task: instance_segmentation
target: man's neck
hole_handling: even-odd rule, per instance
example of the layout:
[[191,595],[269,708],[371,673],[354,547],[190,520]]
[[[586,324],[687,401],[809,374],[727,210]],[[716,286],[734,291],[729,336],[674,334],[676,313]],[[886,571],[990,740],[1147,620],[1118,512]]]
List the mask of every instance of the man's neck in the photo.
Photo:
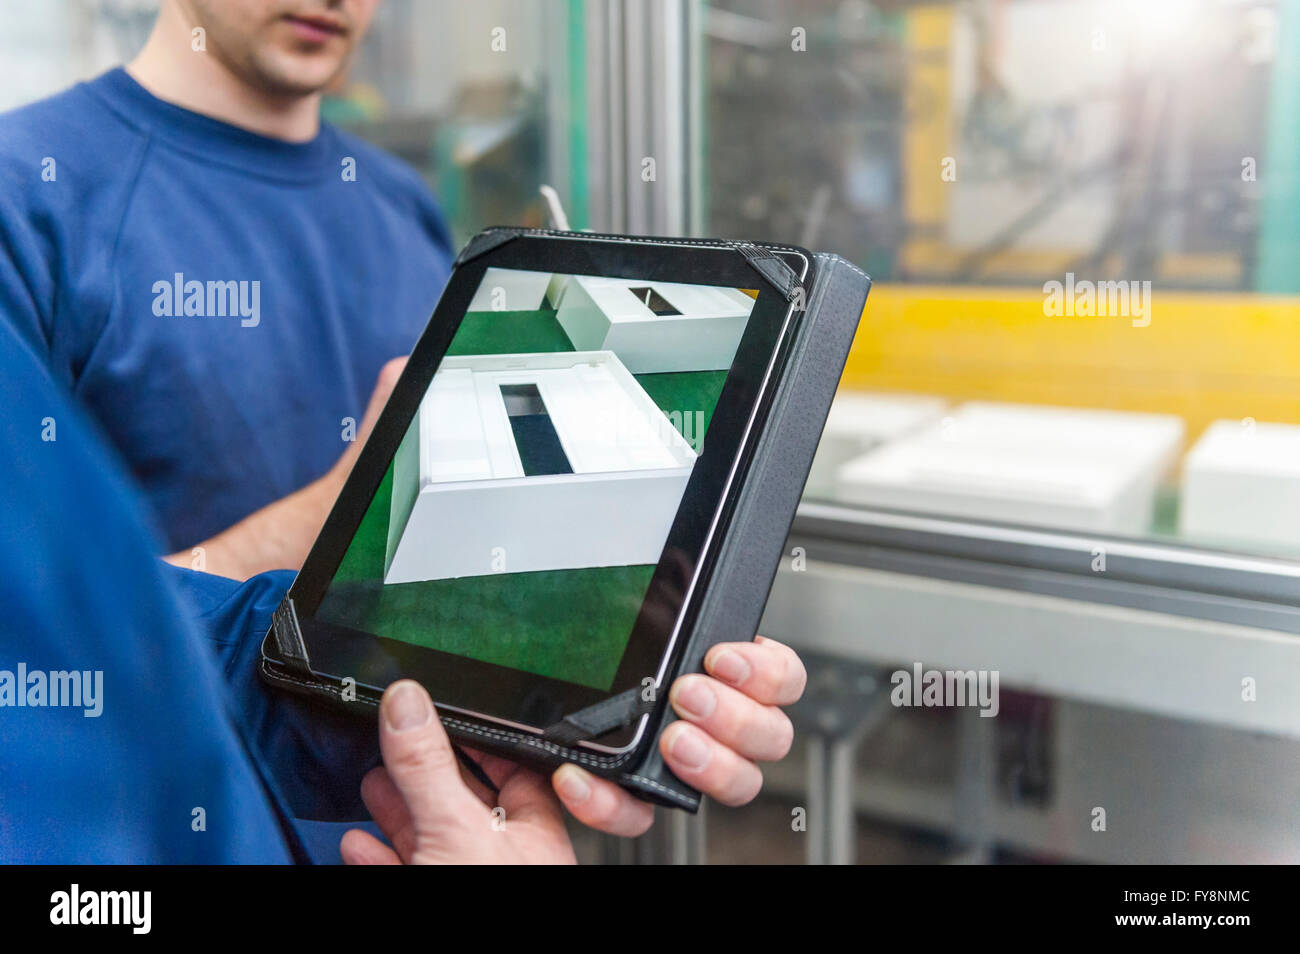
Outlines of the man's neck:
[[176,5],[164,4],[150,36],[141,52],[125,67],[128,74],[153,95],[167,102],[262,135],[291,142],[305,142],[314,138],[319,129],[320,93],[289,97],[272,95],[249,86],[212,53],[192,50],[191,25],[184,20]]

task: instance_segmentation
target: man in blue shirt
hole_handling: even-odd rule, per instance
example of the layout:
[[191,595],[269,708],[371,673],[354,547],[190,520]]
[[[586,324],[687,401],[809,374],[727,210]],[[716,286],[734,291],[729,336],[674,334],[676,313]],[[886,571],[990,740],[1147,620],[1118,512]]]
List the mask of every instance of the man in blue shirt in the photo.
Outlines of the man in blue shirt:
[[[0,855],[9,860],[280,860],[306,857],[288,818],[355,820],[369,811],[394,842],[391,849],[362,832],[348,833],[341,850],[352,861],[565,859],[557,796],[577,819],[606,831],[637,835],[651,823],[649,806],[573,765],[546,780],[498,758],[482,762],[500,796],[461,776],[424,690],[410,683],[391,686],[380,714],[380,746],[387,768],[377,768],[373,731],[268,690],[255,677],[257,645],[291,575],[260,571],[299,566],[350,466],[354,452],[396,376],[392,357],[407,352],[425,323],[449,270],[450,246],[440,215],[416,176],[393,159],[318,122],[320,90],[343,68],[378,0],[164,0],[154,33],[130,66],[0,118],[0,364],[7,395],[0,430],[9,454],[0,459],[0,603],[0,744],[7,766],[0,788]],[[727,805],[750,801],[762,783],[756,761],[783,757],[790,744],[790,723],[778,707],[797,700],[805,677],[796,655],[776,642],[715,646],[703,674],[679,678],[669,696],[680,717],[659,740],[666,761],[682,779]],[[47,705],[49,684],[88,672],[87,694],[103,681],[101,714]],[[519,822],[511,839],[486,842],[464,828],[469,795],[483,812],[497,802]],[[105,435],[151,505],[147,517],[98,431]],[[148,556],[164,552],[234,579],[168,566]],[[160,524],[166,547],[144,527]]]
[[[0,310],[45,361],[58,382],[70,388],[121,454],[156,513],[168,548],[181,562],[239,578],[301,562],[346,474],[370,394],[386,361],[409,352],[431,313],[449,272],[453,248],[441,214],[420,177],[403,163],[319,120],[320,89],[343,67],[377,2],[273,2],[269,0],[166,0],[144,50],[129,65],[0,118],[0,258]],[[232,533],[228,530],[269,505],[271,509]]]

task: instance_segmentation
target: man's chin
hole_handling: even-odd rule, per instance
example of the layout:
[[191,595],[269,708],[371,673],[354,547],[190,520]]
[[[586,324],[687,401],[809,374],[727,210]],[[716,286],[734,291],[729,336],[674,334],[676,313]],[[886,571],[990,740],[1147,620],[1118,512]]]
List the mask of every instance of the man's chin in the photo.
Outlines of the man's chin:
[[343,65],[337,57],[308,56],[287,54],[265,59],[255,65],[260,85],[269,92],[286,97],[300,97],[315,94],[325,89],[336,76]]

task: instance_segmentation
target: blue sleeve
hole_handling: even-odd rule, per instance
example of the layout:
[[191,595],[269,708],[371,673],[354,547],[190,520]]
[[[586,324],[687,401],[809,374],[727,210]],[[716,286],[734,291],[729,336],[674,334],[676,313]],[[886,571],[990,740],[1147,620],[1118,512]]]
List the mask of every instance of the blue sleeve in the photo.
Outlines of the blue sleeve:
[[189,620],[188,610],[165,579],[137,500],[95,431],[60,391],[8,323],[0,319],[0,371],[6,394],[0,413],[0,601],[0,754],[0,860],[7,862],[94,863],[268,863],[289,861],[299,850],[279,796],[246,743],[211,652]]
[[270,686],[258,676],[260,646],[274,612],[293,580],[292,571],[275,571],[257,576],[244,583],[163,563],[163,568],[192,609],[192,616],[212,649],[234,705],[235,717],[286,800],[295,818],[328,821],[353,821],[369,818],[360,797],[361,778],[380,761],[374,716],[351,715]]
[[120,220],[136,179],[132,171],[145,152],[148,139],[122,122],[110,121],[83,90],[77,88],[0,116],[0,316],[36,355],[58,385],[70,388],[98,342],[114,291],[112,260]]
[[0,314],[27,347],[43,361],[49,361],[52,348],[52,303],[54,295],[54,277],[50,263],[53,253],[45,237],[30,224],[28,215],[16,200],[22,194],[11,180],[12,174],[0,165],[0,185],[10,188],[0,188],[0,263],[6,267],[0,267]]

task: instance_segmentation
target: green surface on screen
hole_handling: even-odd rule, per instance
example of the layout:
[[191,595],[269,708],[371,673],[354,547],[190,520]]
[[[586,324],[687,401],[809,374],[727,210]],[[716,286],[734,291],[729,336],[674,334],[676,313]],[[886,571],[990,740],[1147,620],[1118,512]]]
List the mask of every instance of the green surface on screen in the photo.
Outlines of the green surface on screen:
[[[654,570],[653,564],[489,575],[387,585],[383,583],[394,472],[391,463],[316,614],[322,620],[400,641],[606,691],[611,686]],[[575,351],[551,308],[531,311],[467,312],[447,355]],[[633,375],[638,382],[698,452],[727,374],[724,370]]]

